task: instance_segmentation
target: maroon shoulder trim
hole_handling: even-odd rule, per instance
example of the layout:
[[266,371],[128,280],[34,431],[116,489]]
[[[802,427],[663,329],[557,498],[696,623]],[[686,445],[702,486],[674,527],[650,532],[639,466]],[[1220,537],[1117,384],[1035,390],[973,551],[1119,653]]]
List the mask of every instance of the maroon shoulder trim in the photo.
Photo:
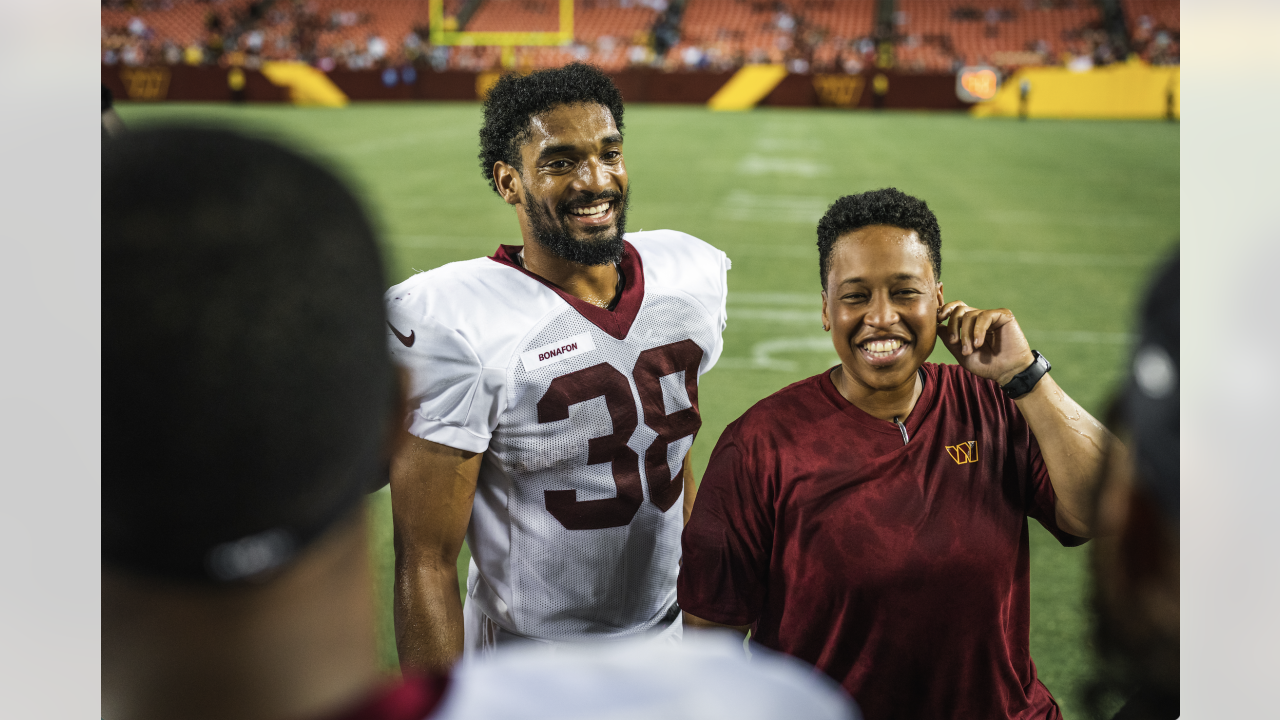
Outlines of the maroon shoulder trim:
[[438,709],[448,688],[450,679],[448,675],[426,675],[422,676],[408,676],[401,682],[375,693],[358,707],[338,715],[332,716],[328,720],[426,720]]
[[607,334],[619,340],[625,340],[644,300],[644,275],[642,263],[638,251],[629,243],[624,240],[625,247],[620,267],[625,277],[625,283],[621,297],[612,311],[588,303],[576,297],[538,275],[530,272],[520,265],[516,257],[524,246],[501,245],[490,259],[503,265],[509,266],[547,286],[555,292],[582,316]]

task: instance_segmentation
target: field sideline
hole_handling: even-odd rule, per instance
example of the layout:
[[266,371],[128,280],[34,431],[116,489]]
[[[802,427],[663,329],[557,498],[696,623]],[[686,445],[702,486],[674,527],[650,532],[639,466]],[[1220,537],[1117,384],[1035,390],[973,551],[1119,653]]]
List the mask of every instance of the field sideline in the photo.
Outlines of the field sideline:
[[[827,205],[840,195],[893,185],[928,202],[942,226],[944,295],[980,307],[1008,307],[1016,313],[1033,346],[1052,360],[1055,380],[1092,413],[1100,416],[1120,377],[1130,346],[1135,304],[1150,269],[1175,246],[1179,219],[1179,126],[1164,122],[1034,121],[975,120],[960,114],[769,109],[743,113],[711,113],[698,106],[630,106],[626,115],[626,158],[632,184],[629,229],[677,229],[705,239],[731,256],[729,318],[722,360],[700,385],[703,428],[693,449],[699,477],[720,431],[754,402],[784,386],[837,363],[829,338],[822,330],[814,227]],[[118,112],[129,126],[172,119],[227,124],[283,139],[327,161],[359,188],[386,241],[389,283],[451,261],[491,254],[499,243],[520,243],[512,212],[487,188],[476,159],[480,108],[475,103],[357,104],[338,111],[289,107],[119,103]],[[1042,678],[1069,717],[1081,717],[1077,693],[1091,670],[1086,611],[1088,547],[1064,550],[1035,522],[1031,523],[1032,651]],[[371,500],[384,661],[395,663],[390,607],[392,553],[388,494],[383,491]],[[939,343],[933,361],[951,360]]]

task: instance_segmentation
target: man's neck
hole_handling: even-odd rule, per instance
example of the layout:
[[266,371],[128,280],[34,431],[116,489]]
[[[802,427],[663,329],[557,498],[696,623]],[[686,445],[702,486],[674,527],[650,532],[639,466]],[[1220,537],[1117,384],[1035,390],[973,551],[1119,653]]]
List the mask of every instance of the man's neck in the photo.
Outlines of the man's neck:
[[852,404],[873,417],[891,422],[904,422],[913,410],[922,392],[923,386],[919,371],[912,373],[911,379],[896,388],[881,390],[867,387],[851,379],[851,374],[845,371],[842,365],[832,370],[832,381],[842,396]]
[[178,585],[142,580],[103,570],[102,716],[124,720],[265,720],[269,718],[326,716],[359,702],[382,682],[377,669],[365,526],[363,519],[345,522],[319,541],[283,575],[261,586],[229,588]]
[[584,301],[600,307],[608,307],[614,300],[619,287],[619,276],[617,267],[612,263],[596,266],[589,266],[563,259],[547,250],[525,233],[525,242],[522,256],[525,269]]

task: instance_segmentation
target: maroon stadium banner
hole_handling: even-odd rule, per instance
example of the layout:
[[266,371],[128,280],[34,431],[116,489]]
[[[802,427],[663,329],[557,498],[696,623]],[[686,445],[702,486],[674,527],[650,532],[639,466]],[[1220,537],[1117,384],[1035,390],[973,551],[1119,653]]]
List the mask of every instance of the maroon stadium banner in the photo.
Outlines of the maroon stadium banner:
[[[760,103],[765,106],[961,110],[971,106],[957,98],[953,74],[904,74],[872,71],[861,75],[790,74]],[[119,100],[148,101],[217,101],[288,102],[288,89],[274,84],[256,70],[210,66],[168,66],[134,67],[102,65],[102,81]],[[494,76],[490,73],[387,68],[380,70],[332,70],[328,78],[353,101],[428,100],[474,101],[483,95]],[[611,74],[627,102],[705,104],[732,76],[734,72],[664,72],[642,67]]]

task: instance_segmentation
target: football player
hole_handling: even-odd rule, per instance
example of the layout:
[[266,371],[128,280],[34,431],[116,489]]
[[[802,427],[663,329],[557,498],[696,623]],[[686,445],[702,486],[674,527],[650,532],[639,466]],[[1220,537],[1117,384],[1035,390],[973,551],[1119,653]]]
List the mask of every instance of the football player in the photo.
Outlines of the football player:
[[[681,532],[695,493],[689,453],[700,423],[698,380],[718,359],[725,320],[727,256],[690,235],[668,230],[624,233],[630,186],[623,151],[623,102],[610,78],[592,66],[572,64],[562,68],[501,78],[486,98],[481,136],[481,168],[493,191],[515,211],[522,244],[501,245],[492,256],[454,263],[412,277],[387,291],[389,347],[411,378],[408,435],[390,468],[396,551],[395,613],[401,665],[409,669],[447,668],[465,649],[469,654],[509,642],[610,639],[641,635],[678,640],[682,629],[675,591]],[[465,536],[472,554],[464,608],[460,600],[456,562]]]

